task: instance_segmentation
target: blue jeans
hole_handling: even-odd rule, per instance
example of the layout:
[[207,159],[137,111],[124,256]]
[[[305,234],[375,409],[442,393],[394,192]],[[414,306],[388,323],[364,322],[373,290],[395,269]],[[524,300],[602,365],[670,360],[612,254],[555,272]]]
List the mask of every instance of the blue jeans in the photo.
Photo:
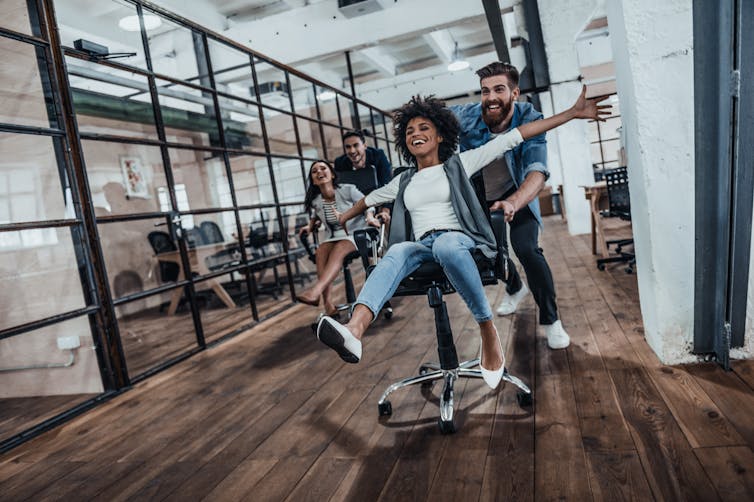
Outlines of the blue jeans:
[[492,311],[484,291],[478,269],[471,253],[475,246],[473,239],[460,231],[441,231],[432,234],[417,242],[407,241],[392,246],[370,274],[356,301],[370,309],[376,318],[382,307],[394,294],[401,280],[416,270],[425,262],[435,261],[441,265],[450,282],[465,302],[477,322],[481,323],[492,319]]

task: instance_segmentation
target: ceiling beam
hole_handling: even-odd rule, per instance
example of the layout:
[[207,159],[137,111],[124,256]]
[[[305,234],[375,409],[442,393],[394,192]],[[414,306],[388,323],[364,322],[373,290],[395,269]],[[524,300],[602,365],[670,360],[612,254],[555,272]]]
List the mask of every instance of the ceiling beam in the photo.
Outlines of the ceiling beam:
[[443,29],[430,32],[423,35],[423,38],[441,61],[446,64],[452,61],[455,45],[453,38],[447,29]]
[[499,61],[504,62],[510,62],[510,58],[504,26],[498,0],[482,0],[483,5],[489,28]]
[[380,74],[386,77],[394,77],[396,74],[396,68],[397,64],[395,59],[386,53],[379,47],[370,47],[359,50],[358,54],[368,61]]

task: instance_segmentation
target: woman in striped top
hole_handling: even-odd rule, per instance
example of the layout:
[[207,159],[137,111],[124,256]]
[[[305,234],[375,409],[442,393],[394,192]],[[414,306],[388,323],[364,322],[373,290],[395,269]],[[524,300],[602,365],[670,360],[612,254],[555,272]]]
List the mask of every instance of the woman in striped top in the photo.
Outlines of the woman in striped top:
[[[316,260],[318,280],[309,288],[297,296],[297,301],[318,307],[321,295],[325,308],[325,312],[329,314],[335,312],[335,306],[331,299],[331,285],[340,270],[344,257],[356,249],[353,239],[338,221],[338,214],[350,209],[355,202],[363,198],[363,194],[353,184],[338,184],[336,172],[330,163],[324,160],[317,160],[311,165],[309,173],[309,184],[305,198],[305,209],[313,215],[306,227],[301,229],[300,234],[309,233],[324,224],[325,236],[316,251]],[[372,208],[365,212],[366,218],[359,214],[349,226],[349,230],[357,230],[365,227],[367,222],[378,225]]]

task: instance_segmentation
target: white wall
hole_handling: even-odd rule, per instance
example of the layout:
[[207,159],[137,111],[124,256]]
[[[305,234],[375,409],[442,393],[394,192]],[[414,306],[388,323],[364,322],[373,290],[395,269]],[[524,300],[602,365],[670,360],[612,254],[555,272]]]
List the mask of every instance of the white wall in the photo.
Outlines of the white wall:
[[615,62],[618,91],[626,137],[633,229],[637,259],[637,272],[646,340],[665,364],[672,364],[694,360],[690,353],[693,336],[694,268],[694,128],[692,7],[690,0],[607,0],[606,6]]

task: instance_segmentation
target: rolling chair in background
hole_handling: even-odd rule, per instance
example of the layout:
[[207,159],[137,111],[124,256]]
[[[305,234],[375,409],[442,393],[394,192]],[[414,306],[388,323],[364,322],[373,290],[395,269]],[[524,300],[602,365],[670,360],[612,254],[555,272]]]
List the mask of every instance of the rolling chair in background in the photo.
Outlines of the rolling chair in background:
[[[418,375],[406,378],[392,384],[383,393],[378,403],[379,416],[392,416],[392,406],[388,398],[391,393],[401,388],[417,384],[428,387],[436,380],[443,380],[444,385],[440,398],[440,416],[438,420],[440,431],[444,434],[454,433],[456,429],[453,421],[454,405],[454,384],[458,378],[475,378],[482,379],[481,369],[476,368],[480,362],[479,358],[459,363],[447,310],[443,295],[455,292],[440,265],[434,261],[422,265],[401,282],[394,296],[426,295],[434,312],[439,362],[428,362],[421,365]],[[474,255],[483,285],[497,284],[498,279],[507,278],[508,271],[507,267],[508,257],[503,213],[492,213],[491,220],[498,248],[498,254],[495,260],[488,259],[479,252]],[[519,406],[529,406],[532,402],[532,392],[521,380],[505,371],[502,378],[520,389],[517,395]]]
[[[617,217],[627,221],[631,221],[630,204],[630,197],[627,173],[627,168],[624,166],[605,172],[604,178],[606,182],[607,188],[609,209],[600,213],[605,217]],[[616,246],[616,252],[619,255],[597,259],[597,268],[604,271],[606,263],[627,263],[625,270],[626,273],[633,273],[635,262],[635,253],[622,251],[624,246],[633,245],[634,241],[632,237],[624,239],[607,240],[606,244],[608,247],[612,245]]]

